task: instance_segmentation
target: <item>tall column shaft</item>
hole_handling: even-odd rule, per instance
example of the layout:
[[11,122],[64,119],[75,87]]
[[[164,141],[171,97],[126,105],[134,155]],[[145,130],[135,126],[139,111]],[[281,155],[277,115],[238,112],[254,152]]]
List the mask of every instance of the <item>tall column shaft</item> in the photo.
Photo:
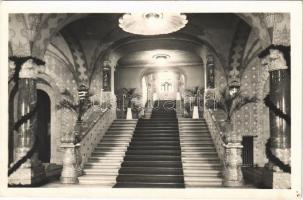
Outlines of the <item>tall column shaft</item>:
[[[18,86],[18,103],[17,112],[18,120],[22,119],[23,117],[28,115],[32,115],[32,116],[23,121],[18,130],[18,140],[17,147],[15,150],[15,160],[18,160],[25,156],[28,151],[32,148],[35,139],[34,136],[36,126],[35,122],[36,120],[36,116],[33,112],[35,108],[37,100],[36,93],[36,85],[34,80],[29,78],[20,78]],[[33,114],[29,114],[32,112]]]
[[[35,143],[38,139],[36,114],[37,108],[37,100],[36,77],[41,68],[33,62],[33,59],[29,59],[22,64],[20,72],[19,71],[18,87],[17,122],[18,139],[17,142],[16,147],[14,150],[14,161],[13,165],[17,162],[19,162],[21,158],[27,156],[26,162],[25,162],[14,172],[9,176],[9,184],[32,185],[41,181],[45,178],[45,173],[44,168],[41,163],[38,159],[38,154],[34,148]],[[32,155],[30,157],[29,150],[34,150]],[[36,147],[39,145],[36,142]]]
[[[287,123],[286,120],[277,115],[272,111],[270,111],[270,128],[271,146],[271,150],[273,154],[277,157],[285,164],[290,164],[290,124]],[[274,106],[287,115],[290,115],[290,79],[289,74],[287,69],[283,69],[279,70],[275,70],[270,72],[270,98]]]
[[[290,137],[291,139],[290,131],[291,127],[290,120],[290,107],[291,109],[290,100],[290,47],[285,46],[281,45],[271,45],[259,54],[262,65],[268,69],[269,73],[270,88],[269,95],[265,98],[265,103],[269,108],[270,114],[269,118],[270,122],[270,142],[268,146],[266,151],[269,162],[267,166],[273,172],[290,173],[290,150],[291,146]],[[282,185],[279,183],[281,187],[286,188],[288,187],[288,184]],[[278,183],[272,183],[273,187],[275,187],[274,185]]]

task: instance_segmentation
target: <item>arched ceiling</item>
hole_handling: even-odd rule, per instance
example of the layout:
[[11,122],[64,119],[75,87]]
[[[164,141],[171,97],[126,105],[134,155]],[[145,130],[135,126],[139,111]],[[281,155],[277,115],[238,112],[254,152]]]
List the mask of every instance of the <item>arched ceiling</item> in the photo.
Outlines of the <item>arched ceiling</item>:
[[[101,48],[108,45],[115,44],[112,48],[110,57],[120,66],[140,65],[151,66],[155,60],[151,59],[152,54],[163,51],[171,57],[170,62],[182,64],[186,64],[203,63],[197,52],[197,45],[201,48],[201,44],[194,44],[193,40],[180,40],[174,36],[184,34],[206,42],[221,56],[223,60],[228,60],[228,55],[235,28],[240,18],[233,14],[227,13],[186,13],[188,20],[188,24],[182,29],[176,33],[165,35],[165,39],[157,38],[146,36],[140,36],[128,33],[119,28],[118,23],[118,19],[122,14],[118,13],[112,14],[91,14],[66,26],[65,30],[72,32],[79,41],[81,45],[87,60],[95,59],[107,49]],[[140,39],[140,43],[132,43],[124,42],[123,39],[135,37]],[[118,45],[117,41],[123,41]]]
[[[120,58],[118,62],[117,67],[157,67],[162,65],[160,64],[165,64],[165,66],[176,66],[180,65],[184,66],[191,65],[202,65],[202,61],[201,57],[189,51],[178,50],[164,49],[153,49],[155,50],[142,51],[138,51],[127,54],[125,54]],[[164,60],[158,60],[157,57],[166,56],[168,57]]]

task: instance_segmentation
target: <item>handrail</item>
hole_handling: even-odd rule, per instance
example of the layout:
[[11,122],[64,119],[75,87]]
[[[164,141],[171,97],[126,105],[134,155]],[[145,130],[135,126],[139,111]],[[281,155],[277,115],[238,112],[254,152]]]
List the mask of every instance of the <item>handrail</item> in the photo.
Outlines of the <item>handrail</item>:
[[78,146],[79,144],[78,151],[76,148],[76,156],[78,171],[80,171],[79,175],[81,175],[81,172],[85,164],[96,146],[102,138],[107,130],[110,126],[116,117],[113,109],[106,109],[102,111],[97,111],[92,114],[99,114],[96,118],[89,123],[88,124],[87,128],[83,130],[81,141],[79,141]]
[[[80,132],[81,140],[80,142],[84,139],[87,134],[91,131],[100,119],[103,118],[103,117],[109,109],[107,108],[105,108],[105,109],[101,111],[101,110],[96,111],[92,113],[88,120],[82,125],[86,125],[84,127],[82,126],[81,130],[79,130],[81,133]],[[98,116],[95,116],[96,115]]]
[[226,145],[223,139],[223,133],[213,114],[211,110],[205,110],[204,113],[204,117],[207,123],[209,130],[211,134],[212,139],[214,142],[216,150],[218,154],[218,156],[222,164],[224,165],[224,161],[225,147]]

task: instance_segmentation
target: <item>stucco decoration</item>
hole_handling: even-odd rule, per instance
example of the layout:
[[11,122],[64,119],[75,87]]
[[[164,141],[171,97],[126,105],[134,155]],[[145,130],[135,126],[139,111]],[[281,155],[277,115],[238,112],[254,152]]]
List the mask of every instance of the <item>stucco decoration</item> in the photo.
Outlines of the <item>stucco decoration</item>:
[[265,48],[271,44],[271,38],[269,32],[263,19],[263,15],[258,13],[242,13],[237,15],[246,21],[256,32],[260,40],[262,47]]
[[66,29],[64,29],[63,31],[62,29],[62,34],[69,46],[74,60],[76,71],[77,69],[78,78],[79,82],[83,82],[87,84],[88,82],[88,68],[84,53],[80,44],[75,36]]
[[58,88],[60,88],[60,92],[62,92],[66,89],[70,91],[75,98],[77,95],[77,82],[70,71],[68,69],[65,65],[65,63],[60,60],[56,57],[51,54],[47,53],[44,58],[46,63],[45,75],[46,74],[52,78],[52,79]]
[[42,23],[41,27],[39,31],[35,36],[34,42],[33,45],[33,52],[31,53],[37,57],[43,57],[43,56],[52,37],[54,33],[59,31],[61,27],[59,25],[68,19],[68,17],[73,14],[57,14],[53,13],[51,14],[45,14],[43,15],[47,15],[45,19]]
[[290,14],[288,13],[264,13],[263,15],[263,19],[266,25],[270,31],[272,36],[272,44],[279,45],[289,46],[290,44]]
[[242,62],[243,72],[247,66],[257,57],[260,52],[261,52],[262,48],[260,41],[257,34],[256,35],[256,31],[253,29],[251,32],[247,41],[247,44],[244,51],[243,60]]
[[31,48],[30,43],[27,37],[26,30],[25,19],[23,14],[10,14],[9,17],[9,41],[13,56],[18,56],[23,57],[30,56],[31,54]]
[[242,20],[237,24],[236,32],[235,32],[230,51],[229,58],[229,67],[231,71],[235,71],[234,74],[237,74],[241,69],[242,65],[242,61],[246,44],[251,30],[250,26]]

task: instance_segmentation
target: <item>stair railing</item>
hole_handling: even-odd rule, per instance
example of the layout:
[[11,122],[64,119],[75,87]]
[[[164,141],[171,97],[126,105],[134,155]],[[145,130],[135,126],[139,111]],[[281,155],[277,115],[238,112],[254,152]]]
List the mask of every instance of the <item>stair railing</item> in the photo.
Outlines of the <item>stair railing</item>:
[[63,138],[64,140],[61,139],[63,150],[63,168],[60,179],[62,183],[73,184],[78,183],[78,176],[82,175],[83,168],[88,159],[91,155],[92,152],[98,143],[102,138],[106,132],[109,127],[116,118],[116,107],[114,98],[109,100],[112,106],[111,109],[106,108],[106,109],[99,110],[92,112],[89,118],[85,124],[76,124],[74,128],[70,133],[67,138]]
[[225,134],[223,132],[216,120],[213,114],[210,110],[205,110],[204,117],[208,125],[211,136],[215,145],[215,147],[222,165],[223,183],[222,181],[223,186],[228,187],[239,187],[243,185],[243,177],[241,168],[242,166],[242,160],[241,153],[243,147],[241,143],[241,139],[239,136],[235,136],[227,127],[225,127]]
[[107,110],[99,115],[91,124],[85,132],[85,135],[79,143],[80,147],[81,160],[78,164],[80,169],[77,171],[79,171],[78,175],[82,175],[82,171],[84,166],[91,154],[110,126],[114,120],[115,118],[110,109],[107,109]]
[[213,114],[211,110],[207,110],[207,108],[204,112],[204,117],[207,123],[212,139],[215,145],[215,147],[222,165],[224,166],[225,165],[224,161],[225,149],[225,143],[223,139],[223,133]]

